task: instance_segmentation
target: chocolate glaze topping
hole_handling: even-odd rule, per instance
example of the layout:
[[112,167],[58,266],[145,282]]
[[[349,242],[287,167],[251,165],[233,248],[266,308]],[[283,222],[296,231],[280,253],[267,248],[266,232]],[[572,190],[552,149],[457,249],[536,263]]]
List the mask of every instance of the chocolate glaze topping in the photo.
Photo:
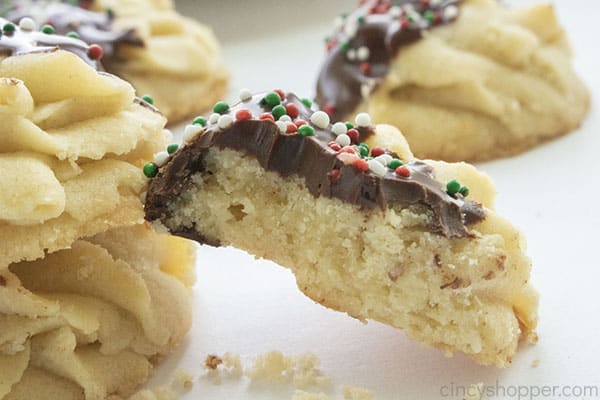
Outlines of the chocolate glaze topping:
[[[364,209],[419,206],[431,214],[431,231],[449,237],[464,237],[469,235],[466,226],[485,219],[485,212],[479,204],[465,199],[459,194],[454,197],[446,193],[443,184],[435,180],[430,166],[420,161],[412,161],[406,165],[410,176],[403,177],[387,167],[379,174],[357,167],[362,162],[366,164],[365,160],[346,151],[357,147],[347,146],[340,151],[333,148],[332,144],[336,137],[330,124],[323,130],[308,122],[314,130],[314,136],[304,136],[285,128],[301,120],[310,122],[313,112],[293,94],[286,95],[282,103],[288,108],[290,104],[299,111],[293,122],[263,120],[258,117],[273,110],[264,101],[265,94],[260,94],[239,103],[220,116],[221,120],[229,119],[229,123],[215,122],[217,116],[198,134],[171,156],[150,182],[145,207],[146,219],[152,221],[171,216],[170,206],[192,183],[192,176],[198,173],[207,173],[204,157],[211,147],[234,149],[256,158],[263,168],[279,173],[283,177],[298,176],[304,179],[307,188],[313,196],[334,197]],[[182,228],[177,234],[206,243],[207,239],[190,228]],[[373,132],[373,127],[359,127],[360,143]],[[398,157],[393,153],[385,151],[392,157]]]
[[455,19],[458,13],[457,0],[363,0],[360,7],[351,14],[338,20],[339,27],[327,41],[327,54],[317,82],[317,103],[337,121],[355,111],[364,97],[369,95],[388,73],[390,64],[402,46],[413,43],[422,37],[424,31],[438,25],[449,23]]
[[117,46],[123,44],[138,46],[143,46],[143,42],[133,29],[127,30],[113,30],[114,15],[112,11],[100,12],[92,11],[56,0],[22,0],[14,2],[3,17],[17,24],[23,17],[29,17],[33,19],[39,24],[51,24],[58,34],[65,35],[71,32],[77,33],[82,40],[90,44],[96,44],[101,46],[105,57],[113,57]]

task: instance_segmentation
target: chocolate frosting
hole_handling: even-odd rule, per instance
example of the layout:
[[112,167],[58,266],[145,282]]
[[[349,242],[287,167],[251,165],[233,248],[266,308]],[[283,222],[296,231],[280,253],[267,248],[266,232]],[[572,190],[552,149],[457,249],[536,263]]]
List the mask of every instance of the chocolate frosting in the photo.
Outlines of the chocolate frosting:
[[100,12],[95,12],[70,4],[56,0],[35,0],[25,1],[21,0],[12,4],[3,16],[16,24],[24,17],[30,17],[40,24],[51,24],[59,35],[65,35],[71,32],[77,33],[81,39],[87,43],[100,45],[103,49],[104,57],[109,58],[115,55],[116,47],[122,44],[137,46],[143,46],[143,42],[133,29],[125,30],[114,30],[113,25],[114,15],[112,11]]
[[[238,103],[224,114],[233,117],[241,110],[251,111],[253,119],[235,119],[231,125],[223,129],[219,128],[217,123],[209,123],[201,134],[197,134],[184,146],[177,150],[159,170],[158,175],[150,181],[145,206],[146,219],[152,221],[169,217],[171,213],[169,207],[192,183],[192,175],[207,172],[204,159],[207,152],[212,147],[233,149],[255,157],[263,168],[279,173],[282,177],[297,176],[303,178],[309,192],[316,197],[322,196],[336,198],[364,209],[396,207],[421,207],[430,213],[431,231],[449,237],[464,237],[469,235],[466,225],[478,222],[485,218],[485,212],[481,206],[458,195],[454,198],[445,192],[444,185],[434,179],[432,167],[420,161],[413,161],[405,165],[410,172],[410,177],[403,177],[387,167],[384,176],[357,168],[355,163],[344,162],[343,151],[336,151],[329,144],[337,138],[329,124],[324,130],[312,125],[315,135],[305,137],[295,132],[285,133],[274,121],[258,119],[258,115],[271,112],[271,107],[264,103],[264,93]],[[309,121],[313,112],[293,94],[287,94],[283,104],[293,104],[299,111],[298,119]],[[173,233],[207,243],[206,238],[194,232],[192,228],[182,228]],[[373,133],[373,127],[359,128],[360,142]],[[393,158],[397,155],[387,151]]]
[[361,6],[353,13],[345,17],[340,17],[340,26],[327,41],[327,54],[319,75],[317,85],[317,103],[336,120],[346,117],[357,109],[363,98],[373,91],[387,74],[393,59],[402,47],[415,42],[422,37],[424,31],[438,25],[454,21],[458,11],[457,4],[459,0],[371,0],[361,2]]

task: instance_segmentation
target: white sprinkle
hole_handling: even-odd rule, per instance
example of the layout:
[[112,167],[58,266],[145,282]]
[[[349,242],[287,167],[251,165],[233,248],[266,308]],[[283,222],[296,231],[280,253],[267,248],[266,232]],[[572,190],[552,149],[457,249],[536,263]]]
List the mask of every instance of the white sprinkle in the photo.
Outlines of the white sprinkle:
[[227,115],[221,115],[218,120],[217,124],[220,129],[225,129],[229,127],[234,123],[234,119],[231,115],[225,114]]
[[210,122],[208,123],[214,124],[218,122],[219,118],[221,115],[217,113],[212,113],[214,114],[211,114],[208,121]]
[[334,27],[337,29],[339,29],[343,27],[344,25],[344,19],[338,16],[334,20]]
[[346,23],[344,30],[345,33],[348,37],[350,39],[354,38],[356,35],[358,28],[357,24],[353,23]]
[[414,12],[410,14],[409,18],[413,23],[417,23],[421,21],[422,20],[422,16],[418,12]]
[[441,5],[442,1],[443,0],[431,0],[430,2],[431,6],[436,7],[440,5]]
[[387,167],[387,166],[393,159],[393,157],[388,154],[383,154],[381,155],[376,157],[373,159],[381,163],[382,165]]
[[154,163],[159,167],[163,166],[165,164],[169,157],[169,154],[165,151],[161,151],[163,152],[156,153],[154,156]]
[[360,113],[356,116],[355,120],[355,124],[359,127],[367,127],[371,125],[371,118],[369,114],[367,113]]
[[187,125],[184,130],[183,136],[183,140],[184,142],[188,142],[194,137],[198,134],[202,134],[204,132],[204,128],[200,125]]
[[25,31],[33,31],[37,29],[37,25],[33,19],[28,17],[25,17],[20,20],[19,25],[20,28]]
[[310,122],[319,128],[324,129],[328,126],[330,122],[330,118],[328,114],[326,112],[322,111],[316,111],[316,112],[312,114],[310,118]]
[[342,152],[337,155],[337,159],[338,159],[344,163],[345,165],[349,165],[355,162],[358,158],[359,157],[354,154],[345,152]]
[[292,120],[290,116],[288,115],[283,115],[277,120],[284,122],[291,122]]
[[408,3],[403,6],[404,10],[404,12],[408,14],[409,13],[414,12],[414,7],[412,3]]
[[386,167],[381,164],[381,163],[374,159],[368,161],[369,170],[372,172],[376,175],[381,177],[385,176],[386,172],[387,172]]
[[357,58],[357,53],[355,49],[349,49],[346,54],[346,57],[351,61],[355,61]]
[[370,56],[370,52],[369,48],[365,46],[361,46],[357,51],[356,54],[359,61],[364,61],[368,60]]
[[342,122],[336,122],[332,127],[332,131],[335,135],[340,136],[338,135],[346,134],[348,129],[347,128],[346,124]]
[[280,132],[282,133],[286,133],[287,129],[287,122],[283,121],[276,121],[276,125],[278,126]]
[[239,96],[241,101],[247,101],[251,99],[252,99],[253,96],[251,91],[249,89],[245,88],[243,89],[241,89],[240,92]]
[[394,6],[390,8],[389,13],[392,17],[393,18],[399,18],[402,14],[402,10],[401,8],[397,6]]
[[361,96],[364,98],[368,98],[372,91],[372,87],[368,84],[367,85],[366,83],[361,85]]
[[351,144],[351,139],[348,135],[344,134],[340,134],[342,135],[337,136],[336,141],[342,148]]
[[447,21],[455,19],[458,15],[458,9],[459,8],[454,5],[449,5],[451,6],[446,7],[443,12],[443,17],[444,21]]

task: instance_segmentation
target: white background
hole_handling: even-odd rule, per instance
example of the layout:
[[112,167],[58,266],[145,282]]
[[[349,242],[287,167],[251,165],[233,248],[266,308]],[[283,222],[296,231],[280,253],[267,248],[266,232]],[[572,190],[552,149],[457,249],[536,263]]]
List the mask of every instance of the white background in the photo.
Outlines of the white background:
[[[402,332],[377,323],[362,324],[343,314],[326,309],[304,297],[296,287],[293,275],[285,269],[232,249],[199,248],[198,281],[195,291],[194,327],[186,342],[159,368],[151,385],[162,383],[178,368],[184,368],[197,378],[191,392],[183,399],[290,399],[292,390],[250,387],[245,380],[223,382],[219,387],[200,377],[206,354],[238,353],[245,360],[274,349],[290,354],[313,352],[322,360],[322,371],[333,379],[332,398],[342,398],[336,388],[343,384],[361,385],[372,390],[377,399],[442,399],[440,389],[445,385],[467,385],[480,382],[491,385],[571,385],[600,385],[599,357],[600,353],[600,264],[598,260],[600,158],[599,115],[594,102],[591,112],[581,129],[518,157],[477,165],[493,177],[498,191],[497,210],[525,231],[533,264],[533,282],[541,293],[539,339],[537,346],[522,346],[511,367],[504,370],[476,365],[461,354],[449,359],[440,352],[408,340]],[[234,100],[242,86],[258,92],[279,87],[311,98],[314,94],[314,81],[323,53],[323,38],[331,30],[331,22],[338,13],[353,9],[355,0],[253,1],[230,1],[179,1],[178,6],[182,12],[212,26],[221,41],[225,61],[232,75],[229,99]],[[569,33],[576,55],[575,65],[596,98],[600,93],[600,0],[556,0],[559,17]],[[531,367],[535,359],[541,360],[538,368]],[[510,4],[521,4],[525,2],[514,0]],[[514,399],[518,396],[496,397]]]

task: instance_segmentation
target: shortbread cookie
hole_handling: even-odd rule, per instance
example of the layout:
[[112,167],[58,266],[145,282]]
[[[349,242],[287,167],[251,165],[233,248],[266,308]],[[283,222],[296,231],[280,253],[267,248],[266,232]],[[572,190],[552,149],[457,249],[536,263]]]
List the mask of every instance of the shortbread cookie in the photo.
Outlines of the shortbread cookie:
[[552,6],[547,4],[510,9],[496,0],[393,1],[369,0],[347,17],[339,19],[337,28],[326,44],[328,51],[319,76],[317,88],[319,105],[336,119],[345,119],[359,111],[367,111],[378,121],[391,124],[402,130],[417,157],[440,159],[449,161],[484,160],[517,154],[541,142],[571,131],[580,125],[588,110],[589,98],[587,90],[571,67],[572,54],[565,33],[558,22]]
[[0,270],[14,262],[37,259],[46,253],[69,247],[78,238],[94,235],[112,227],[139,224],[144,220],[140,197],[145,190],[146,181],[139,168],[165,145],[167,137],[163,131],[165,119],[156,109],[143,101],[135,100],[133,87],[117,77],[96,71],[92,66],[96,64],[93,48],[76,39],[34,31],[24,31],[14,25],[0,19],[3,29],[0,39],[0,168],[4,171],[0,175]]
[[146,202],[146,219],[165,226],[172,233],[212,245],[232,245],[276,262],[294,271],[299,288],[315,301],[361,320],[373,319],[405,330],[410,337],[451,352],[463,352],[482,364],[509,365],[520,338],[534,339],[537,315],[537,296],[529,283],[530,267],[522,234],[492,210],[494,189],[489,179],[469,165],[416,160],[398,129],[384,125],[372,126],[368,113],[356,116],[356,128],[347,123],[331,124],[326,112],[310,112],[307,101],[273,92],[254,96],[242,93],[242,102],[232,107],[222,102],[215,105],[215,113],[207,120],[198,118],[186,130],[187,143],[158,168],[149,186]]
[[58,399],[63,400],[103,400],[109,395],[127,396],[140,384],[146,381],[155,363],[181,341],[191,326],[190,285],[193,281],[194,247],[188,241],[157,235],[147,226],[140,225],[106,232],[86,240],[78,240],[67,250],[62,250],[36,261],[14,264],[0,273],[0,400]]
[[141,95],[150,95],[171,123],[204,111],[225,94],[228,75],[220,59],[218,42],[209,29],[192,20],[179,15],[175,10],[171,2],[142,0],[114,1],[101,0],[80,2],[82,6],[90,7],[90,10],[55,0],[34,0],[26,2],[17,1],[7,17],[15,22],[26,16],[31,16],[41,23],[48,23],[61,34],[71,33],[79,36],[86,42],[100,45],[104,51],[103,63],[107,70],[130,82]]

